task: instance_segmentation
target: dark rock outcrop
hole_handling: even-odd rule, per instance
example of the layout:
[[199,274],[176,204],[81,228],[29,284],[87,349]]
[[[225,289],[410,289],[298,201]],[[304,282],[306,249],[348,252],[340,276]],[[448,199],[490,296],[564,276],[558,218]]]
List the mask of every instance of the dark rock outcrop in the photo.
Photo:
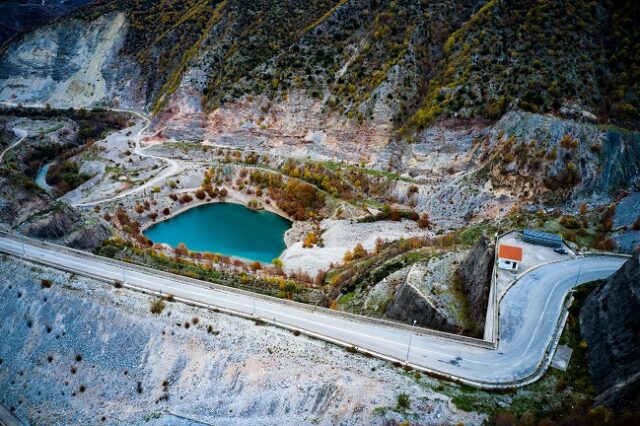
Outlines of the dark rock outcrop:
[[405,282],[401,286],[397,292],[393,301],[387,310],[386,314],[386,318],[411,324],[416,320],[416,325],[451,332],[456,332],[456,327],[453,325],[415,289]]
[[60,209],[43,214],[32,218],[26,223],[19,228],[24,234],[34,238],[43,239],[58,239],[71,232],[79,215],[69,209]]
[[65,236],[62,241],[64,245],[73,248],[85,250],[90,250],[102,245],[103,241],[111,237],[113,232],[108,227],[101,223],[99,223],[86,225],[70,235]]
[[460,281],[468,298],[469,306],[473,321],[480,327],[484,327],[490,289],[491,277],[494,262],[495,248],[493,244],[485,237],[475,245],[469,254],[460,264],[458,272]]
[[103,223],[96,222],[92,219],[84,216],[70,207],[55,210],[42,214],[37,214],[24,223],[20,225],[18,229],[24,234],[33,238],[51,241],[71,247],[81,249],[92,249],[100,246],[104,240],[110,237],[112,233]]
[[33,185],[30,180],[16,172],[11,172],[4,176],[0,176],[0,226],[10,228],[30,237],[49,241],[81,249],[90,249],[100,246],[103,240],[110,237],[112,233],[105,222],[90,217],[71,207],[56,201]]
[[603,404],[614,407],[628,406],[637,401],[640,395],[640,315],[640,254],[636,253],[633,258],[629,260],[603,285],[592,292],[585,301],[580,313],[580,327],[583,337],[587,343],[588,366],[598,394],[594,405]]

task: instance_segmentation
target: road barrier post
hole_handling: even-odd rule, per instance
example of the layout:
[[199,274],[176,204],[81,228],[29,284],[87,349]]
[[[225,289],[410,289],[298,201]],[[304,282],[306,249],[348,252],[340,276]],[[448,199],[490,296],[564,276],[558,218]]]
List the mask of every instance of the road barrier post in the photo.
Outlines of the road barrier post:
[[406,356],[405,363],[406,365],[408,362],[409,357],[410,353],[410,350],[412,338],[412,334],[409,334],[409,339]]

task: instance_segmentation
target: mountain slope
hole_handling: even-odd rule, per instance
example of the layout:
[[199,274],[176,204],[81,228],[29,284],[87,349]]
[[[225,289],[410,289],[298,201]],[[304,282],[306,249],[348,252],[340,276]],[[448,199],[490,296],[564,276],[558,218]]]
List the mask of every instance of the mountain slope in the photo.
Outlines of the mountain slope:
[[21,0],[17,1],[8,1],[0,3],[0,45],[18,34],[28,31],[48,23],[59,17],[63,16],[84,5],[92,2],[94,0]]
[[567,116],[605,119],[609,117],[615,121],[630,124],[638,119],[638,58],[630,52],[637,51],[640,41],[637,28],[640,10],[636,2],[584,1],[571,2],[557,1],[509,0],[493,0],[487,4],[447,41],[445,58],[439,63],[437,73],[430,82],[423,106],[413,119],[419,126],[438,116],[483,116],[497,119],[512,105],[534,112],[552,112]]
[[640,67],[635,53],[640,45],[640,7],[632,1],[582,0],[578,2],[518,0],[465,1],[430,0],[335,0],[297,1],[198,0],[154,2],[139,0],[101,0],[63,19],[15,39],[5,47],[0,62],[0,101],[50,103],[60,107],[105,105],[145,110],[156,116],[153,127],[159,137],[200,140],[237,131],[249,122],[253,129],[270,129],[264,138],[308,137],[336,147],[351,141],[376,152],[398,137],[411,140],[414,127],[423,128],[448,117],[496,120],[513,108],[602,123],[607,121],[631,128],[638,127]]

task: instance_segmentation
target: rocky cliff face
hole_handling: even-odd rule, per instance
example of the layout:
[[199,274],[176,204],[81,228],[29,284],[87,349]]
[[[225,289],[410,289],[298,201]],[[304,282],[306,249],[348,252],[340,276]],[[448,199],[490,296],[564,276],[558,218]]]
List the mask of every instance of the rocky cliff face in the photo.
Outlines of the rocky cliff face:
[[0,226],[6,226],[31,237],[42,239],[82,249],[90,249],[100,246],[103,240],[109,237],[113,234],[105,222],[94,219],[67,206],[57,202],[47,195],[34,188],[25,189],[22,185],[29,181],[25,178],[19,179],[15,176],[0,177]]
[[491,135],[488,139],[489,148],[482,154],[488,158],[490,178],[493,188],[522,194],[528,198],[555,194],[559,195],[580,192],[592,194],[603,194],[640,186],[640,133],[623,131],[615,128],[606,129],[595,125],[524,112],[508,112],[491,130]]
[[416,325],[450,332],[456,332],[457,328],[455,324],[453,324],[432,305],[429,302],[423,295],[412,286],[405,282],[398,290],[393,301],[386,311],[386,318],[410,324],[415,320]]
[[68,19],[38,29],[23,36],[7,47],[0,61],[0,101],[29,104],[42,104],[47,103],[60,108],[75,108],[102,105],[119,106],[139,109],[142,105],[137,101],[140,97],[132,81],[139,75],[138,71],[127,58],[119,55],[127,29],[127,22],[124,13],[113,12],[103,15],[92,21],[86,21],[79,19]]
[[484,326],[490,289],[491,277],[494,261],[495,248],[488,238],[484,238],[478,242],[468,255],[461,263],[458,272],[458,276],[468,298],[469,308],[475,324],[482,329]]
[[112,232],[104,221],[90,217],[86,214],[72,208],[63,203],[59,203],[35,186],[31,180],[17,171],[3,169],[0,175],[0,227],[6,227],[17,231],[29,236],[63,244],[76,248],[91,249],[100,245],[103,240],[111,236]]
[[31,237],[61,243],[70,247],[82,249],[92,249],[101,245],[104,240],[110,237],[113,234],[106,224],[87,217],[81,214],[77,211],[69,207],[61,207],[56,206],[52,210],[46,211],[42,214],[34,214],[23,223],[19,224],[18,229],[24,234]]
[[588,367],[599,395],[594,403],[614,406],[627,406],[637,402],[640,395],[640,318],[637,314],[640,310],[640,253],[636,253],[634,257],[626,262],[621,269],[609,278],[607,282],[595,290],[586,300],[580,312],[580,326],[581,332],[588,345]]

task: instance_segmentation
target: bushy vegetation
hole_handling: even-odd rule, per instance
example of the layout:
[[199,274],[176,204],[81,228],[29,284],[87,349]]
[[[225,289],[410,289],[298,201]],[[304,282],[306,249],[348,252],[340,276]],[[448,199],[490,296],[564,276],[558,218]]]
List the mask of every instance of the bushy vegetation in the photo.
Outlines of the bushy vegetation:
[[162,299],[155,299],[151,304],[150,309],[151,313],[158,315],[164,310],[165,306],[165,304]]
[[68,160],[54,162],[49,168],[46,177],[46,179],[48,184],[55,187],[57,193],[62,194],[74,189],[89,179],[89,176],[80,172],[78,163]]
[[559,111],[565,100],[589,111],[616,119],[637,117],[638,97],[638,59],[636,53],[640,39],[637,25],[629,24],[638,18],[639,8],[636,2],[615,2],[586,0],[567,2],[520,0],[516,1],[492,0],[449,38],[444,46],[445,58],[438,65],[436,74],[429,84],[423,106],[414,117],[414,122],[421,127],[437,116],[481,116],[497,119],[512,105],[534,112]]
[[404,393],[400,393],[397,397],[397,408],[401,410],[405,410],[410,408],[411,404],[410,398],[408,394]]
[[[42,165],[52,160],[57,159],[60,165],[73,156],[92,146],[95,141],[100,139],[112,131],[122,129],[128,125],[130,117],[126,114],[98,109],[86,110],[82,108],[78,109],[58,110],[50,108],[41,109],[18,107],[19,108],[3,109],[2,115],[27,117],[34,120],[61,120],[72,119],[78,126],[78,130],[75,134],[69,129],[60,130],[61,143],[51,144],[23,144],[27,149],[20,161],[19,169],[30,177],[34,177]],[[62,127],[62,123],[58,123],[55,127],[51,128],[47,132],[59,131]],[[43,140],[47,133],[43,132],[36,137]]]
[[[424,78],[439,58],[441,47],[448,35],[469,18],[475,3],[468,0],[456,2],[455,7],[437,2],[402,0],[316,0],[311,2],[302,0],[170,0],[159,3],[146,0],[118,0],[111,2],[100,2],[81,16],[90,19],[109,11],[120,10],[126,12],[130,23],[122,52],[135,60],[143,71],[145,82],[139,89],[154,105],[154,112],[160,112],[169,94],[175,91],[188,65],[195,65],[203,71],[203,77],[194,82],[202,92],[204,108],[211,109],[247,95],[264,94],[270,99],[287,100],[290,91],[299,89],[315,99],[322,99],[327,92],[326,107],[359,120],[373,116],[373,105],[369,101],[381,100],[397,107],[394,119],[397,123],[411,115],[418,106],[424,91]],[[376,89],[389,80],[399,93],[377,94]],[[403,69],[403,75],[397,75],[397,65]]]
[[195,55],[214,25],[218,23],[221,17],[221,9],[226,2],[217,0],[171,0],[160,2],[145,0],[117,0],[112,2],[100,2],[90,11],[84,10],[76,16],[86,19],[93,19],[102,14],[117,10],[126,12],[129,23],[121,53],[133,58],[140,66],[146,78],[139,86],[142,93],[154,107],[156,113],[160,110],[169,95],[177,88],[186,66]]
[[[492,0],[479,4],[473,1],[345,0],[197,0],[153,2],[146,0],[120,0],[98,3],[81,14],[86,20],[116,9],[127,13],[129,26],[122,52],[139,63],[145,81],[138,88],[159,113],[169,95],[176,90],[188,66],[196,66],[203,73],[191,81],[201,92],[204,108],[210,110],[246,96],[261,95],[275,102],[287,101],[294,90],[323,102],[325,111],[335,111],[359,121],[373,118],[375,102],[381,101],[393,109],[392,121],[402,133],[408,120],[421,127],[437,117],[484,117],[496,119],[513,106],[536,112],[559,112],[562,107],[574,105],[623,125],[637,127],[640,104],[640,66],[638,57],[640,8],[635,1],[587,0],[568,2],[521,0]],[[274,103],[268,101],[261,106],[265,115]]]
[[246,93],[260,93],[269,88],[279,88],[279,76],[260,66],[268,62],[273,58],[287,51],[297,39],[305,33],[306,28],[336,5],[339,0],[318,0],[311,2],[300,0],[235,0],[227,3],[223,12],[227,33],[207,38],[204,48],[206,52],[202,59],[208,63],[204,65],[209,73],[205,90],[206,103],[211,106],[216,106],[237,98]]
[[275,201],[278,207],[295,220],[306,220],[311,217],[324,206],[325,194],[319,191],[313,186],[296,179],[284,179],[281,174],[266,172],[255,170],[250,175],[251,183],[259,187],[265,188],[268,192],[269,197]]
[[[310,97],[324,100],[327,109],[343,113],[353,119],[361,120],[373,117],[373,102],[380,101],[394,106],[395,114],[393,120],[399,124],[419,106],[424,78],[438,58],[439,47],[453,30],[468,18],[473,6],[472,2],[459,0],[453,8],[439,2],[387,1],[354,0],[347,2],[343,1],[300,31],[300,38],[288,48],[272,58],[268,68],[260,68],[247,79],[255,84],[254,92],[265,93],[271,98],[286,99],[289,90],[302,90]],[[386,82],[394,89],[389,93],[375,93]],[[401,69],[401,74],[396,75],[397,67]]]
[[[191,252],[185,245],[181,244],[173,250],[173,256],[168,255],[162,251],[140,243],[135,238],[131,240],[113,239],[105,240],[103,244],[96,252],[101,255],[192,278],[278,297],[322,305],[325,300],[321,293],[307,287],[312,280],[299,274],[293,274],[289,279],[285,278],[281,270],[272,267],[268,272],[266,267],[262,265],[253,271],[260,270],[261,274],[250,275],[248,272],[255,266],[225,256],[208,253]],[[169,296],[164,301],[172,301],[174,296]]]

